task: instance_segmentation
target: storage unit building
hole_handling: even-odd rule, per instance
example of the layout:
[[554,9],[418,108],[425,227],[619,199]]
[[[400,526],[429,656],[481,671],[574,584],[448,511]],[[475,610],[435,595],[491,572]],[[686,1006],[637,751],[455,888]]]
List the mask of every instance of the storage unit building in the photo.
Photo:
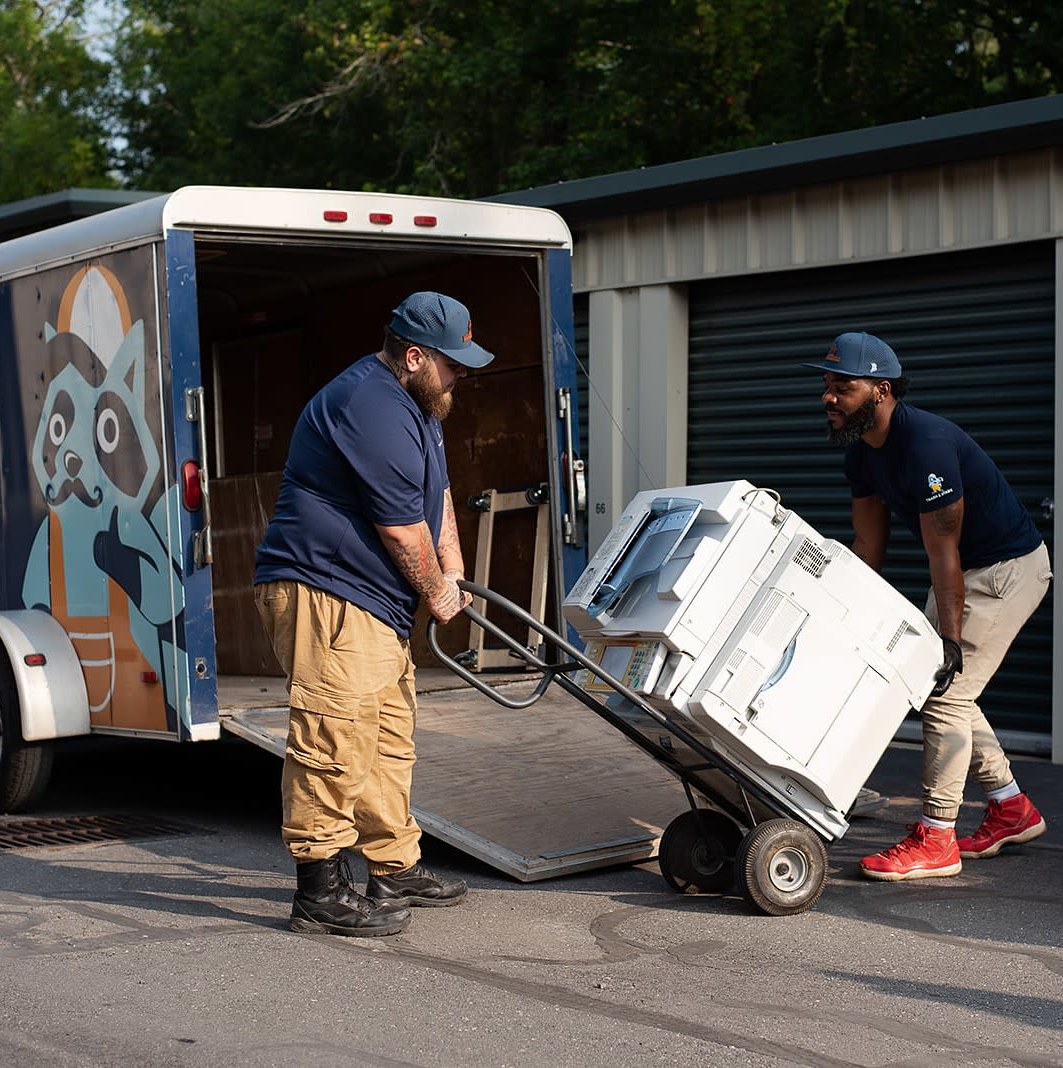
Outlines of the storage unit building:
[[[633,494],[648,488],[741,478],[779,490],[784,502],[826,534],[849,541],[849,499],[839,451],[826,444],[817,373],[800,367],[801,360],[821,356],[836,333],[864,328],[892,342],[913,382],[909,400],[958,421],[984,445],[1014,485],[1053,551],[1054,511],[1061,475],[1056,460],[1063,333],[1059,328],[1063,241],[1063,97],[1050,97],[542,187],[497,198],[554,208],[573,230],[578,339],[585,337],[583,398],[588,418],[588,541],[593,551]],[[1063,668],[1053,622],[1062,597],[1057,584],[1018,640],[984,697],[984,708],[1012,750],[1063,758]],[[921,605],[929,582],[922,554],[908,535],[896,529],[887,576]]]

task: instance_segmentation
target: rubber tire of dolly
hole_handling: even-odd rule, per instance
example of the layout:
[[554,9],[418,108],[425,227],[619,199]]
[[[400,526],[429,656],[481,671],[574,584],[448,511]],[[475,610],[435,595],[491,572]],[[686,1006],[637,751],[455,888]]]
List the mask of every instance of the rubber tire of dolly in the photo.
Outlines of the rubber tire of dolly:
[[739,846],[735,862],[736,876],[740,890],[749,903],[764,914],[776,916],[792,915],[807,911],[817,903],[827,883],[827,852],[822,840],[809,828],[795,820],[780,818],[761,822],[747,834]]
[[742,838],[742,831],[731,819],[721,813],[708,809],[686,810],[671,821],[661,838],[658,854],[658,861],[662,876],[670,887],[677,892],[687,894],[726,892],[733,888],[735,880],[734,860],[737,848]]

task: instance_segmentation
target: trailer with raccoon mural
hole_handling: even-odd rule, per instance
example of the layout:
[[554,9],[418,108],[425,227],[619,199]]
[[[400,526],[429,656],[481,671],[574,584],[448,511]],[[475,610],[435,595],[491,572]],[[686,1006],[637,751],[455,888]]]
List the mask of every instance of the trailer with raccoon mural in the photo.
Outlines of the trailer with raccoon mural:
[[[585,565],[580,528],[571,277],[571,238],[562,218],[541,208],[354,192],[190,187],[0,244],[0,812],[29,808],[47,784],[55,739],[99,733],[195,742],[218,739],[224,728],[281,752],[285,719],[283,681],[252,605],[253,558],[276,496],[292,429],[307,399],[353,360],[378,349],[392,308],[412,290],[433,289],[451,294],[471,308],[478,340],[499,358],[463,383],[447,425],[448,463],[466,559],[470,573],[503,545],[504,559],[489,577],[492,587],[522,603],[538,599],[544,620],[560,629],[560,602]],[[448,651],[489,657],[466,625],[447,628]],[[420,626],[413,653],[429,678],[433,664]]]

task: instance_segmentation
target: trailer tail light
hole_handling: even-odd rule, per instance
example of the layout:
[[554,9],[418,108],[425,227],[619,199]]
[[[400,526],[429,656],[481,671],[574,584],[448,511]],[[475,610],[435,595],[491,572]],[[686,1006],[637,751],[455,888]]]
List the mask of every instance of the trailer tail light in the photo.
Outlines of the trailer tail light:
[[28,666],[35,667],[43,667],[47,663],[44,653],[30,653],[23,656],[24,663]]
[[370,212],[368,217],[371,224],[378,225],[390,225],[393,221],[393,216],[391,213],[379,212]]
[[323,215],[324,221],[335,223],[342,223],[347,221],[348,217],[348,212],[341,210],[324,210]]
[[199,466],[194,460],[186,460],[181,468],[182,497],[184,505],[189,511],[197,511],[201,508],[203,500]]
[[155,671],[148,670],[141,673],[141,679],[144,684],[154,684],[158,682],[158,677]]
[[420,227],[435,227],[438,221],[437,217],[428,215],[416,215],[413,219],[414,225]]

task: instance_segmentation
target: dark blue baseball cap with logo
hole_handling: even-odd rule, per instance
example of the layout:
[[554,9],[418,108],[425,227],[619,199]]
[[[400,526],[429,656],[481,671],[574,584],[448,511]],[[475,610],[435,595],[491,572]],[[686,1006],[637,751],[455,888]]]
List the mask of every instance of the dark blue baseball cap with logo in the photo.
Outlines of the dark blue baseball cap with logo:
[[471,318],[467,308],[454,298],[435,292],[424,291],[411,294],[394,309],[390,327],[393,333],[416,345],[423,345],[439,352],[468,368],[483,368],[495,357],[473,341]]
[[820,362],[804,362],[803,366],[850,377],[866,377],[886,379],[900,378],[903,374],[900,362],[893,349],[880,338],[865,332],[846,332],[836,337],[827,353]]

